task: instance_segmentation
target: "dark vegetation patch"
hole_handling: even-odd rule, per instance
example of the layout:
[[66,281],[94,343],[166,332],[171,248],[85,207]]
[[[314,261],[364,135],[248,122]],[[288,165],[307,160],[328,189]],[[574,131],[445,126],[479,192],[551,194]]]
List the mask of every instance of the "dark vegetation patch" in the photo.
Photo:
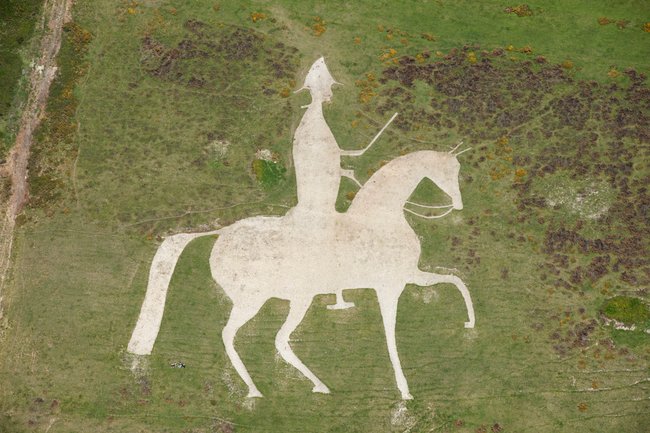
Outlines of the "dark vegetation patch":
[[36,139],[31,150],[29,163],[30,185],[30,197],[29,206],[44,208],[61,197],[67,186],[77,152],[75,141],[77,126],[75,116],[79,101],[73,92],[77,84],[87,71],[88,66],[85,62],[85,54],[93,35],[89,31],[72,22],[65,25],[61,47],[58,57],[58,74],[51,86],[47,109],[47,114],[36,135]]
[[586,349],[592,342],[592,334],[598,329],[598,322],[593,318],[588,320],[581,320],[556,329],[550,336],[553,348],[556,353],[561,356],[566,356],[574,349]]
[[379,80],[384,86],[380,92],[383,97],[375,110],[381,115],[404,103],[412,101],[414,83],[421,81],[437,93],[430,101],[430,107],[403,106],[410,111],[403,116],[399,126],[404,130],[420,129],[428,125],[434,128],[458,129],[461,134],[477,139],[496,139],[531,120],[536,111],[540,111],[545,104],[544,95],[549,92],[551,86],[570,83],[571,79],[559,65],[542,67],[529,61],[516,63],[506,61],[504,51],[500,49],[476,57],[476,51],[480,48],[467,46],[460,50],[454,49],[443,57],[432,61],[430,53],[420,53],[421,58],[428,60],[422,63],[417,56],[404,56],[397,59],[397,64],[384,69]]
[[[16,94],[17,84],[22,74],[24,66],[19,52],[27,43],[32,35],[40,14],[42,1],[36,0],[3,0],[0,4],[0,60],[0,107],[0,121],[5,120],[9,113]],[[0,132],[0,141],[3,156],[10,145],[7,141],[11,138],[9,133],[2,128]]]
[[146,73],[155,78],[193,88],[211,90],[224,90],[231,82],[236,82],[243,76],[249,76],[253,70],[255,78],[263,77],[256,90],[268,95],[282,92],[283,88],[294,87],[292,81],[298,66],[297,49],[269,39],[263,34],[244,27],[224,26],[216,29],[197,20],[188,20],[184,25],[186,32],[182,40],[174,46],[169,46],[157,40],[155,36],[150,34],[143,37],[141,45],[141,64]]
[[10,198],[11,194],[11,178],[7,176],[0,176],[0,203],[4,203]]

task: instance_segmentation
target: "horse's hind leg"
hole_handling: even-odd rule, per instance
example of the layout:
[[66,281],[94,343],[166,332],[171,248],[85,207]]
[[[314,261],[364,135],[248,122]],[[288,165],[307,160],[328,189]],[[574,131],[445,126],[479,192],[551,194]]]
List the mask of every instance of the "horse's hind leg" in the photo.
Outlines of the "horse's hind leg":
[[382,292],[378,290],[377,294],[383,321],[389,355],[393,368],[398,388],[404,400],[409,400],[413,398],[409,391],[408,384],[403,372],[397,350],[396,343],[395,332],[396,316],[397,312],[398,296],[395,296],[389,292]]
[[262,397],[262,395],[253,382],[245,366],[234,347],[234,339],[238,329],[251,319],[259,310],[261,306],[247,306],[234,304],[228,321],[222,332],[222,336],[226,351],[234,367],[249,389],[248,397]]
[[447,283],[454,284],[462,294],[465,302],[469,320],[465,324],[465,328],[474,328],[475,324],[475,317],[473,305],[469,291],[461,279],[454,275],[439,274],[419,271],[414,283],[421,286],[428,286],[441,283]]
[[297,327],[303,319],[312,299],[306,301],[300,300],[291,301],[289,314],[285,322],[280,329],[275,339],[275,344],[276,348],[285,361],[292,365],[315,384],[312,392],[330,393],[328,387],[312,372],[309,369],[295,354],[292,350],[289,344],[289,338],[291,334]]

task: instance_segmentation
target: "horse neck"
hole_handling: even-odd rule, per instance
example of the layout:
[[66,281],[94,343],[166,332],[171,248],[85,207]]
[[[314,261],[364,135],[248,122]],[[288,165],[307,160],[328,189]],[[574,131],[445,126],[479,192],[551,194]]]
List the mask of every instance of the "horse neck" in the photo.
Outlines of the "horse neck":
[[386,216],[395,215],[403,218],[403,206],[420,182],[431,173],[430,150],[412,153],[395,159],[381,168],[364,184],[355,197],[347,213],[352,214],[367,214],[373,212],[380,212]]

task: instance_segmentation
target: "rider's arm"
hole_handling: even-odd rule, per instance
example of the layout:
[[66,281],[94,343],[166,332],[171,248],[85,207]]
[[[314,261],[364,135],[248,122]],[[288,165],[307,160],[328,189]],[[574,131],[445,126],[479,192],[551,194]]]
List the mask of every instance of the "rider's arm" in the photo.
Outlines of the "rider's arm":
[[367,150],[369,146],[361,150],[341,150],[341,155],[344,156],[360,156]]
[[360,156],[364,154],[375,142],[395,118],[399,114],[396,112],[389,120],[368,145],[364,149],[358,150],[341,150],[341,156]]

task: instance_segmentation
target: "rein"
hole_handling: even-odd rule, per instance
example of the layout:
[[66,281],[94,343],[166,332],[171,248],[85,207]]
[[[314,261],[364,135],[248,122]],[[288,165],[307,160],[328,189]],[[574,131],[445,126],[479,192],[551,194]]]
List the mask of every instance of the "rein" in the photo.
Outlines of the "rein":
[[447,215],[451,212],[453,211],[453,209],[452,205],[446,206],[431,206],[419,205],[415,203],[410,202],[406,202],[412,204],[413,204],[424,207],[433,208],[444,208],[448,207],[449,209],[445,212],[440,215],[427,216],[418,213],[405,207],[403,209],[408,212],[422,218],[427,219],[436,219],[441,218]]
[[449,209],[441,215],[433,216],[429,216],[423,215],[405,207],[403,209],[408,212],[422,218],[427,219],[434,219],[441,218],[445,216],[450,213],[453,209],[453,205],[443,205],[439,206],[425,205],[410,201],[406,201],[406,204],[410,204],[419,207],[427,209]]
[[[430,216],[423,215],[405,207],[403,209],[408,212],[419,217],[426,219],[436,219],[441,218],[449,214],[453,209],[453,205],[433,206],[428,205],[424,205],[406,200],[406,204],[410,204],[421,208],[430,209],[444,209],[448,208],[449,209],[440,215],[436,215]],[[455,147],[447,153],[451,154],[456,157],[461,154],[473,149],[470,147],[454,154],[454,152],[464,143],[461,140]]]
[[424,205],[417,203],[409,201],[406,201],[407,204],[411,204],[420,207],[430,209],[439,209],[448,208],[454,205],[431,206],[429,205]]

